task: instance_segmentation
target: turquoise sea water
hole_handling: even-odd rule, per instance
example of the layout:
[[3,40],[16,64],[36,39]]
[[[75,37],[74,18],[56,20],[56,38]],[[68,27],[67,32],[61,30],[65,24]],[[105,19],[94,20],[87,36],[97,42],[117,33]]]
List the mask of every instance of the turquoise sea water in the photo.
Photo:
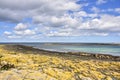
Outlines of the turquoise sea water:
[[101,44],[103,45],[99,44],[89,44],[75,43],[70,44],[72,43],[33,43],[31,44],[30,42],[29,44],[25,44],[23,45],[32,46],[36,48],[47,50],[55,51],[66,52],[71,52],[69,51],[76,52],[85,52],[97,54],[108,54],[116,56],[120,56],[120,45],[115,45],[111,44],[113,45],[109,44],[110,45],[106,44]]

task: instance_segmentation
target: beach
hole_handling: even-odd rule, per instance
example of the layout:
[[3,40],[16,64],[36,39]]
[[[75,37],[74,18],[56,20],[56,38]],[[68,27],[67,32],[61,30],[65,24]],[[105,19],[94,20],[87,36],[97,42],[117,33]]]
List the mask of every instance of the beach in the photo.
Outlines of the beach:
[[106,54],[93,54],[82,52],[66,52],[48,51],[44,50],[35,48],[29,46],[17,45],[5,44],[7,45],[2,44],[1,46],[0,44],[0,79],[3,80],[120,80],[120,56],[114,56]]

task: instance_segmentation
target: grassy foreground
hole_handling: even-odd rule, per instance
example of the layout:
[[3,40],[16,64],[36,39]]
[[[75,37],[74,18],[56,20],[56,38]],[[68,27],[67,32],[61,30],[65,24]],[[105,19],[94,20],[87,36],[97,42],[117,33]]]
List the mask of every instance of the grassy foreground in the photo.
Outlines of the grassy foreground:
[[120,80],[120,61],[105,60],[95,59],[80,57],[72,55],[61,55],[54,52],[53,54],[49,53],[50,52],[39,51],[35,49],[30,48],[22,48],[18,46],[16,47],[17,46],[0,45],[0,80]]

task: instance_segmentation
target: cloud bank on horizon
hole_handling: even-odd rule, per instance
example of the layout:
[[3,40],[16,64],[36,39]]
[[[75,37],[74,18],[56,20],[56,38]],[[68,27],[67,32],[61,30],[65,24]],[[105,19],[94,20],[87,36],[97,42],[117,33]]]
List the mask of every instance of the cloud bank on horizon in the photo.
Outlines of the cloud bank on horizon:
[[[31,0],[27,1],[23,0],[0,0],[0,42],[9,41],[55,41],[57,40],[62,42],[63,41],[68,41],[69,43],[69,39],[72,39],[71,42],[77,41],[80,42],[81,40],[80,38],[88,37],[89,38],[93,37],[95,39],[98,37],[102,40],[101,38],[112,39],[111,41],[115,42],[119,42],[120,38],[120,0]],[[82,41],[86,41],[88,40],[84,40]],[[111,38],[114,37],[114,39]]]

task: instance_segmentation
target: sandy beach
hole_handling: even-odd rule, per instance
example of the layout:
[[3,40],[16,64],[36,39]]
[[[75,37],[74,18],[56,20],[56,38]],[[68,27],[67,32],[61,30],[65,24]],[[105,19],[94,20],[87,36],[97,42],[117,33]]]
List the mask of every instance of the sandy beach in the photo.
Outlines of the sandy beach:
[[102,54],[94,54],[79,52],[61,52],[49,51],[38,49],[34,49],[36,48],[20,45],[0,45],[0,80],[120,80],[120,56],[114,56]]

